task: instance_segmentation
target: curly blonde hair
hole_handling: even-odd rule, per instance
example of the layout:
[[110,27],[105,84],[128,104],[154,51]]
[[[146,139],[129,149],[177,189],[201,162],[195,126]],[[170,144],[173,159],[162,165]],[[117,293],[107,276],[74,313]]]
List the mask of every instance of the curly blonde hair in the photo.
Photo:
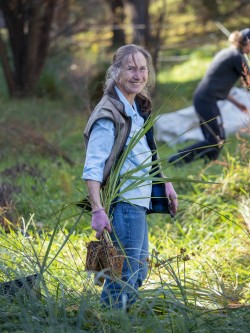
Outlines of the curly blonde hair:
[[235,31],[231,33],[228,39],[228,40],[231,44],[235,46],[239,49],[242,49],[243,45],[244,47],[246,43],[246,39],[245,39],[243,34],[239,31]]

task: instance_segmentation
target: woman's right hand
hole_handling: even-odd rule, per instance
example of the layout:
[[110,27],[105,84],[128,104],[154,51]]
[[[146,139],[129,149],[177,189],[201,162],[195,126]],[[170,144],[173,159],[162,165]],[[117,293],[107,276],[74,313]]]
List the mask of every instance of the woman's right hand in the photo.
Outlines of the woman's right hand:
[[104,231],[104,229],[107,229],[110,233],[112,229],[111,228],[110,221],[106,213],[104,208],[103,207],[92,211],[92,219],[91,224],[92,228],[96,231],[96,238],[99,239]]

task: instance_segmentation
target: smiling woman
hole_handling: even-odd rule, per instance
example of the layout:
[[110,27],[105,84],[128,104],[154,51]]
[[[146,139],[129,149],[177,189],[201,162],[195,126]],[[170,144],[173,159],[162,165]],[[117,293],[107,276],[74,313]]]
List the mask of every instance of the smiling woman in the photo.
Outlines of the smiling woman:
[[121,71],[117,85],[120,90],[125,97],[129,102],[132,105],[134,101],[136,94],[140,93],[143,89],[147,82],[148,78],[148,72],[147,63],[145,58],[142,53],[137,53],[128,55],[127,58],[123,60],[122,66],[124,66]]
[[[138,289],[146,278],[148,269],[147,261],[148,255],[148,234],[146,214],[156,212],[176,214],[177,208],[177,196],[171,183],[164,183],[164,179],[159,183],[159,178],[163,178],[157,161],[156,146],[153,136],[153,126],[149,126],[152,107],[150,97],[150,90],[154,87],[155,77],[151,57],[147,50],[139,46],[131,44],[123,46],[116,51],[113,58],[113,62],[107,71],[103,97],[92,113],[84,131],[85,141],[87,149],[83,177],[87,184],[92,211],[92,227],[96,232],[96,238],[102,237],[104,230],[108,230],[115,245],[120,247],[125,256],[121,280],[106,278],[101,297],[102,304],[115,308],[128,308],[136,301]],[[107,198],[103,194],[113,183],[119,187],[110,205],[107,204]],[[156,176],[160,190],[159,200],[155,200],[154,190],[156,186],[151,179]],[[118,168],[117,176],[114,181],[113,173]]]
[[[150,100],[150,95],[154,88],[155,84],[155,74],[153,66],[152,61],[151,55],[146,50],[141,47],[131,44],[130,45],[126,45],[119,48],[115,53],[113,57],[113,61],[112,65],[108,69],[106,75],[106,80],[104,88],[104,93],[108,93],[114,85],[118,83],[120,79],[121,73],[124,70],[132,71],[139,70],[143,72],[147,70],[147,78],[145,84],[142,88],[140,93],[146,97]],[[143,62],[142,58],[144,57],[144,66],[146,67],[138,68],[139,65],[137,57],[139,57]],[[136,77],[136,82],[138,79]],[[131,68],[128,67],[131,66]]]

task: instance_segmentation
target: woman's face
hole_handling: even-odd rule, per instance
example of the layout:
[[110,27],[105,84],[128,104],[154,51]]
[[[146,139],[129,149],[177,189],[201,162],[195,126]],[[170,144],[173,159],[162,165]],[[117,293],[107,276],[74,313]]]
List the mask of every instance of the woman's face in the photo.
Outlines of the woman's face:
[[132,104],[136,95],[142,91],[146,84],[148,79],[148,70],[147,63],[146,59],[142,53],[138,52],[137,53],[128,55],[123,61],[118,79],[117,85],[123,94],[131,104]]

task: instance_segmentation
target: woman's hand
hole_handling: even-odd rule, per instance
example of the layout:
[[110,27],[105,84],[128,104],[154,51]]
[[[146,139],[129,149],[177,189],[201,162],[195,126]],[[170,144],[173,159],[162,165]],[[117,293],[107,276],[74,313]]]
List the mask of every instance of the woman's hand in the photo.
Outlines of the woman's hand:
[[111,231],[111,227],[109,219],[106,213],[104,208],[102,206],[102,208],[95,210],[92,211],[92,219],[91,224],[92,228],[96,231],[96,238],[99,239],[104,231],[104,229],[107,229],[110,233]]
[[166,184],[165,182],[165,188],[166,194],[169,200],[171,207],[170,207],[173,214],[174,215],[175,215],[177,211],[178,205],[177,195],[173,187],[171,182],[167,182]]

